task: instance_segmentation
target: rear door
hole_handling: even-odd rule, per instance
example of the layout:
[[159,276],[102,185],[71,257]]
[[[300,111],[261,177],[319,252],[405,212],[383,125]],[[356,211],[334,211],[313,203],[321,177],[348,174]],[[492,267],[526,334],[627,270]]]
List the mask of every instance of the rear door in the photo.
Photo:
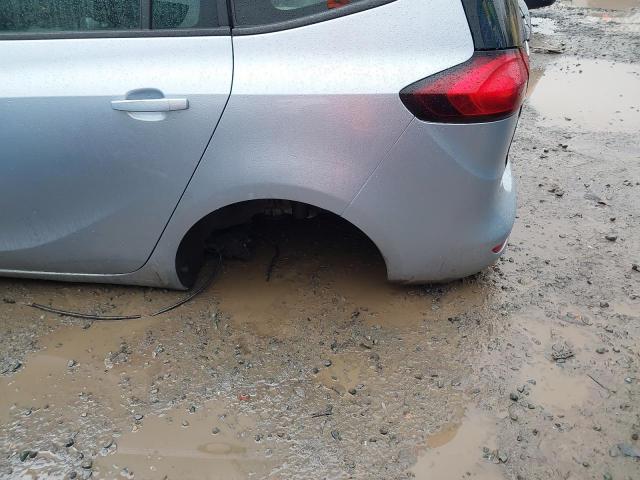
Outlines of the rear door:
[[213,134],[230,93],[232,76],[232,50],[224,0],[1,0],[0,13],[0,270],[8,270],[111,274],[131,272],[141,267],[150,255]]

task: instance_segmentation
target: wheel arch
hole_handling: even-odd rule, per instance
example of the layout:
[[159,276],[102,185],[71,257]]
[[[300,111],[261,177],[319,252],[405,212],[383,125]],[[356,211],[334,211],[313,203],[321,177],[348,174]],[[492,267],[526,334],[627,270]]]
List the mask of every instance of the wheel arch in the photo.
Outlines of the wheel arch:
[[175,269],[179,280],[186,287],[191,287],[195,281],[199,270],[204,260],[205,246],[205,240],[212,232],[250,221],[253,216],[263,211],[266,205],[272,202],[289,202],[295,217],[295,209],[305,207],[332,214],[341,218],[364,235],[376,248],[383,259],[388,276],[389,268],[386,256],[377,241],[369,235],[367,231],[351,219],[344,217],[341,213],[332,207],[331,202],[310,202],[297,199],[293,196],[279,197],[264,196],[243,200],[238,200],[222,205],[203,215],[193,222],[180,239],[175,255]]

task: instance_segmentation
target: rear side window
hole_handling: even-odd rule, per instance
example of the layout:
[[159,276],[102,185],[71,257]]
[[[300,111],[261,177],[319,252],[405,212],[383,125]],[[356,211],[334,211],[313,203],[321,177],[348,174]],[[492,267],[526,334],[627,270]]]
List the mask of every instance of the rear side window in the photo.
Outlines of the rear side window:
[[140,0],[0,0],[0,32],[36,32],[117,30],[136,29],[140,27]]
[[[154,29],[187,29],[215,27],[219,26],[216,0],[155,0],[151,1],[131,0],[0,0],[0,33],[76,32],[99,31]],[[151,25],[142,23],[141,6],[151,10]]]
[[464,8],[471,30],[476,50],[488,50],[512,48],[522,46],[524,42],[524,32],[518,0],[462,0]]
[[157,29],[180,29],[203,28],[219,26],[218,19],[217,2],[214,0],[154,0],[152,3],[152,28]]
[[266,25],[303,18],[312,15],[332,11],[348,5],[367,3],[367,0],[235,0],[234,5],[235,21],[238,26],[255,26]]

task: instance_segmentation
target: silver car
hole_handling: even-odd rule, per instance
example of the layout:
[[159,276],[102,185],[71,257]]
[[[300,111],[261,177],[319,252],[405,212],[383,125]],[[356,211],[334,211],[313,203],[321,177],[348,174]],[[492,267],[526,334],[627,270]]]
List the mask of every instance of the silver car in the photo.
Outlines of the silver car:
[[495,262],[503,250],[515,218],[516,194],[508,154],[528,80],[526,8],[511,0],[1,0],[0,11],[0,275],[78,281],[134,284],[183,289],[192,286],[203,258],[204,240],[211,232],[248,219],[275,206],[300,217],[318,209],[335,213],[362,230],[377,246],[385,259],[389,280],[403,282],[443,281],[472,274]]

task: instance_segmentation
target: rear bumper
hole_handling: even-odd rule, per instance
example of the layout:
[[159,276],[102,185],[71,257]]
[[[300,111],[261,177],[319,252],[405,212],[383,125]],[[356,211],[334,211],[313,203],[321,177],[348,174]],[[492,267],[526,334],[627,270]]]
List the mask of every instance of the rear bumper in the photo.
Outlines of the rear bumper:
[[376,244],[385,259],[389,280],[409,283],[445,281],[474,274],[495,262],[505,248],[493,252],[494,247],[505,242],[511,232],[516,212],[516,190],[510,163],[505,164],[509,148],[517,122],[517,115],[501,121],[470,125],[444,125],[413,121],[346,210],[343,216],[364,231]]

